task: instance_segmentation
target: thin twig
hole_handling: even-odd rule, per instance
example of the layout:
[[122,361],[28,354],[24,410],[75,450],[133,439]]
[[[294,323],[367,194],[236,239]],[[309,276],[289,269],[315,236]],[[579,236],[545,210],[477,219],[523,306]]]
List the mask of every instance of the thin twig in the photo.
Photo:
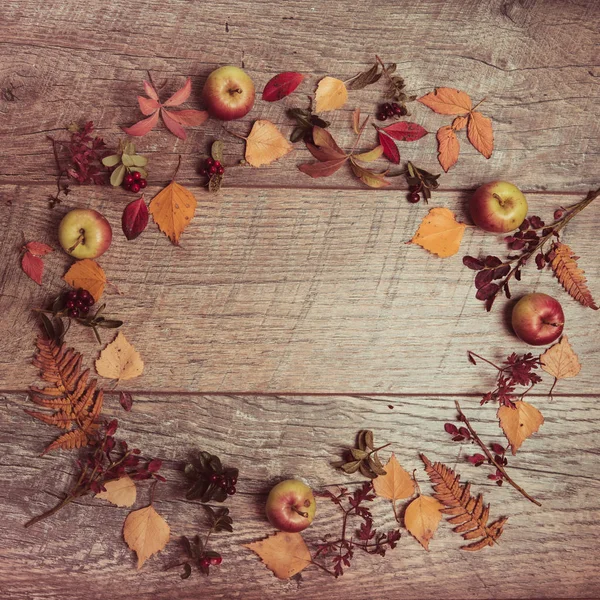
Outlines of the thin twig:
[[466,425],[474,440],[485,454],[488,459],[502,474],[505,480],[514,488],[530,501],[538,506],[542,506],[540,502],[536,500],[531,496],[509,476],[504,467],[495,460],[491,452],[478,436],[463,412],[458,401],[455,401],[455,405],[461,420]]

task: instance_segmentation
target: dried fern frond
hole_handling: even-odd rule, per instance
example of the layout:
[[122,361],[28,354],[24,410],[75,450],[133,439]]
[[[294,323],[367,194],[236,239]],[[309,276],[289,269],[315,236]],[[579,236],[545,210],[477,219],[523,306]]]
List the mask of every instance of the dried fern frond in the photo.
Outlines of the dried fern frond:
[[551,263],[551,267],[562,286],[574,299],[584,306],[599,310],[593,299],[587,283],[583,270],[578,267],[577,262],[578,258],[567,244],[559,242],[554,242],[551,253],[553,257]]
[[476,551],[488,546],[492,546],[503,532],[503,527],[509,517],[503,517],[487,526],[489,516],[489,504],[484,506],[482,493],[475,498],[470,493],[471,483],[460,484],[460,477],[450,468],[439,462],[432,463],[425,455],[421,454],[421,458],[425,465],[425,469],[433,485],[435,492],[433,496],[446,507],[440,512],[453,516],[447,521],[455,526],[453,530],[461,535],[466,541],[481,538],[460,548],[469,551]]
[[72,449],[81,447],[91,443],[98,428],[97,422],[103,405],[103,391],[96,388],[97,384],[95,379],[89,380],[89,369],[81,372],[82,356],[72,348],[67,348],[64,344],[58,345],[55,341],[39,336],[36,342],[38,352],[34,359],[34,365],[40,369],[41,378],[52,385],[44,388],[30,387],[30,399],[38,406],[53,410],[52,413],[24,410],[28,415],[66,431],[47,447],[43,453],[58,449]]

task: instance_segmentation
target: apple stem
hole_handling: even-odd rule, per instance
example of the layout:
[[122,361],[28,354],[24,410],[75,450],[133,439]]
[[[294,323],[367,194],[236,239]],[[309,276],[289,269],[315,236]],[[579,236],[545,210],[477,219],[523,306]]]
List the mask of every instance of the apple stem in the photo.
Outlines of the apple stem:
[[229,92],[231,95],[236,94],[242,94],[243,92],[243,90],[239,88],[233,88],[235,89],[230,89]]
[[68,249],[68,253],[72,253],[80,244],[84,242],[85,238],[85,231],[82,229],[80,229],[80,233],[78,238],[74,245],[72,246]]
[[296,506],[292,506],[292,510],[301,516],[305,518],[308,518],[309,516],[307,512],[304,512],[296,508]]
[[499,464],[494,458],[492,454],[485,444],[482,441],[471,425],[466,416],[461,409],[459,402],[455,400],[455,405],[461,420],[466,426],[474,440],[477,443],[488,459],[497,469],[503,475],[505,480],[515,489],[530,501],[540,507],[541,503],[532,497],[521,487],[513,481],[506,471],[503,465]]

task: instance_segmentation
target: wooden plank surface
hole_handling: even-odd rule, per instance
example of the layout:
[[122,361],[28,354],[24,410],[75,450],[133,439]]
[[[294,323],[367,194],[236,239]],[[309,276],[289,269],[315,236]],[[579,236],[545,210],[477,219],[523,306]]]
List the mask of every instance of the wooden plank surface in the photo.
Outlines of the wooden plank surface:
[[[460,254],[444,261],[406,243],[412,236],[428,207],[408,205],[402,177],[382,192],[365,189],[346,171],[315,181],[295,168],[311,157],[298,143],[292,154],[266,168],[237,167],[245,146],[212,119],[179,142],[161,126],[136,144],[151,159],[148,198],[170,179],[178,154],[183,157],[180,179],[198,195],[198,213],[176,249],[152,226],[135,243],[120,235],[120,214],[132,195],[105,188],[76,187],[63,205],[50,211],[45,200],[55,189],[55,167],[46,134],[60,136],[70,122],[93,119],[110,146],[124,138],[119,127],[139,119],[135,98],[149,69],[167,94],[191,75],[194,88],[188,107],[201,108],[200,92],[208,72],[226,62],[245,67],[260,90],[272,75],[291,68],[306,74],[301,94],[272,105],[258,100],[251,114],[226,128],[245,135],[256,118],[270,118],[286,135],[292,129],[284,108],[305,105],[318,80],[327,74],[345,79],[370,65],[375,53],[397,64],[410,92],[419,95],[444,85],[466,90],[494,122],[495,153],[487,162],[462,138],[459,164],[443,177],[431,206],[448,206],[465,222],[468,192],[484,181],[506,178],[527,192],[532,212],[548,219],[557,206],[572,204],[599,184],[599,9],[596,0],[561,1],[447,0],[258,3],[247,0],[195,3],[182,0],[92,3],[75,0],[6,0],[0,7],[0,455],[1,466],[0,600],[249,598],[469,598],[596,598],[600,587],[600,479],[597,474],[600,363],[599,314],[572,302],[549,273],[529,267],[514,295],[543,290],[563,302],[570,339],[584,366],[578,378],[560,383],[553,403],[544,398],[545,384],[531,400],[546,416],[544,427],[509,461],[515,479],[543,504],[538,509],[508,486],[498,488],[464,458],[472,449],[449,441],[442,425],[454,418],[454,398],[459,399],[487,441],[501,440],[493,407],[479,408],[477,395],[493,384],[493,373],[465,361],[468,348],[500,361],[508,352],[528,350],[510,333],[506,300],[487,315],[474,296],[472,273],[461,265],[461,254],[500,253],[500,239],[468,228]],[[118,417],[124,438],[164,460],[169,482],[158,491],[157,506],[170,523],[173,537],[195,533],[201,522],[198,507],[183,499],[184,483],[178,470],[190,449],[204,447],[241,469],[239,492],[230,502],[236,533],[218,537],[225,563],[206,580],[196,573],[188,582],[162,569],[179,556],[175,542],[139,572],[120,534],[126,511],[87,498],[28,531],[22,522],[52,505],[73,479],[73,455],[38,456],[52,430],[24,415],[27,388],[38,376],[30,362],[36,328],[31,309],[51,299],[64,285],[61,279],[71,260],[59,251],[49,255],[42,288],[27,280],[18,263],[24,237],[57,245],[56,228],[64,212],[77,205],[103,211],[115,229],[114,245],[99,261],[121,293],[108,295],[109,313],[126,321],[124,331],[147,363],[143,377],[130,383],[136,400],[132,413],[123,413],[110,393],[105,414]],[[267,491],[281,477],[302,476],[315,488],[348,481],[328,464],[362,427],[373,428],[379,441],[390,442],[406,469],[419,468],[419,481],[429,490],[417,456],[420,450],[455,467],[492,502],[492,516],[511,515],[501,545],[473,555],[457,550],[462,540],[443,523],[427,554],[407,533],[387,559],[357,556],[353,567],[336,582],[312,568],[286,583],[276,580],[243,545],[271,532],[262,512]],[[597,239],[600,205],[594,204],[568,226],[564,236],[580,256],[595,298],[600,296]],[[411,118],[433,133],[414,144],[400,144],[403,159],[438,173],[434,131],[449,120],[415,103]],[[227,187],[217,196],[206,195],[196,174],[200,155],[214,138],[226,139]],[[356,106],[371,115],[382,96],[378,87],[352,93],[345,109],[326,115],[341,146],[351,147],[350,113]],[[309,542],[338,526],[335,512],[322,500]],[[88,331],[73,330],[68,339],[91,363],[99,348]],[[374,513],[389,527],[394,520],[388,503],[377,500]],[[374,130],[365,136],[364,149],[375,143]]]
[[[0,488],[0,501],[5,521],[0,567],[2,597],[79,599],[84,588],[88,599],[167,598],[180,600],[201,597],[216,598],[339,598],[460,598],[595,597],[600,581],[598,542],[600,480],[595,466],[600,412],[597,398],[577,397],[533,400],[546,415],[546,423],[510,462],[514,478],[543,504],[539,509],[508,486],[500,488],[486,480],[487,468],[470,466],[464,459],[473,449],[450,441],[442,426],[455,415],[453,400],[440,397],[333,397],[137,395],[132,413],[124,415],[114,394],[108,398],[107,413],[119,417],[125,438],[149,454],[165,457],[170,481],[157,491],[155,506],[169,521],[173,537],[195,533],[203,526],[198,507],[183,499],[185,480],[177,471],[190,449],[202,447],[219,454],[227,464],[240,466],[239,493],[228,502],[234,521],[234,534],[218,534],[213,541],[223,554],[223,566],[206,580],[196,573],[185,582],[175,573],[161,570],[178,559],[177,544],[147,562],[141,573],[135,570],[135,557],[121,541],[121,527],[127,511],[88,498],[27,530],[22,529],[23,522],[53,504],[74,473],[69,455],[37,456],[53,433],[46,425],[28,422],[24,428],[22,408],[27,405],[23,394],[1,395],[0,437],[8,438],[16,428],[24,433],[2,452],[3,484]],[[297,580],[279,582],[260,563],[255,555],[239,546],[273,532],[262,513],[269,486],[281,476],[304,476],[314,488],[351,481],[328,464],[337,458],[341,447],[352,443],[357,428],[374,428],[379,443],[391,442],[401,463],[410,471],[414,468],[425,493],[430,488],[418,459],[417,450],[456,467],[491,503],[491,516],[511,515],[500,545],[475,554],[458,551],[461,539],[442,522],[427,554],[407,533],[385,559],[357,554],[352,567],[337,581],[314,569],[306,569]],[[493,407],[478,407],[476,402],[462,397],[461,403],[486,440],[499,440]],[[320,532],[335,532],[341,521],[329,502],[318,498],[317,518],[305,536],[311,542],[318,542]],[[389,528],[394,523],[390,503],[378,499],[374,504],[375,518]],[[139,492],[139,507],[147,502],[147,492]],[[44,577],[43,593],[37,584]]]

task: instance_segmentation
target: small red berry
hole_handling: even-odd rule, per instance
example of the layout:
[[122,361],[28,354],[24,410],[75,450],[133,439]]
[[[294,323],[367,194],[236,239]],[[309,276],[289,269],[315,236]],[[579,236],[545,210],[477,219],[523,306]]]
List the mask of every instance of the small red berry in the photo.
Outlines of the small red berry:
[[124,177],[123,182],[125,186],[128,186],[132,184],[134,180],[134,178],[132,174],[129,173]]
[[218,168],[217,166],[217,172],[219,175],[223,175],[224,173],[224,168],[223,166],[219,166]]
[[408,197],[408,201],[412,203],[418,203],[420,200],[420,195],[416,192],[411,192]]
[[66,303],[66,308],[69,309],[73,309],[75,306],[75,301],[73,300],[68,300]]
[[80,299],[79,299],[75,301],[75,307],[79,309],[80,309],[87,305],[85,302]]
[[564,214],[564,210],[562,209],[557,209],[554,213],[554,219],[557,220],[561,219],[562,218]]
[[200,566],[206,568],[208,568],[210,565],[210,559],[206,557],[203,557],[200,561]]
[[198,170],[200,176],[206,176],[207,174],[207,170],[204,168],[200,168],[199,171]]
[[213,166],[215,162],[210,156],[209,158],[207,158],[205,162],[207,167]]
[[89,312],[90,307],[88,305],[84,305],[79,309],[81,314],[83,315],[87,315]]
[[233,477],[230,480],[231,485],[234,486],[235,486],[237,482],[237,478]]
[[388,120],[386,119],[388,118],[387,114],[382,112],[382,113],[379,114],[378,119],[382,121]]
[[69,317],[71,317],[75,318],[79,317],[80,312],[78,308],[74,307],[75,308],[71,308],[68,313]]
[[227,489],[229,486],[228,482],[226,480],[222,479],[219,482],[219,486],[224,489]]
[[220,565],[222,562],[222,557],[220,556],[214,556],[210,558],[210,564],[216,566]]
[[139,183],[136,182],[131,185],[130,190],[134,193],[138,193],[140,189],[140,187]]
[[139,181],[142,177],[141,178],[141,173],[137,171],[134,171],[132,174],[134,182],[135,181]]
[[70,290],[72,291],[67,292],[66,296],[67,300],[71,300],[72,301],[76,300],[78,295],[77,291],[74,290]]
[[90,297],[91,299],[91,295],[87,290],[80,288],[77,293],[77,298],[84,301],[88,301]]
[[235,486],[232,486],[227,489],[227,494],[230,495],[234,495],[236,493],[236,489]]
[[138,183],[141,189],[143,189],[147,187],[147,180],[145,179],[140,179]]
[[219,167],[221,166],[221,162],[217,160],[215,160],[213,164],[214,164],[214,166],[218,168]]
[[220,478],[219,475],[215,474],[212,474],[209,479],[210,479],[210,481],[214,483],[218,481],[219,481]]
[[406,116],[408,113],[408,111],[405,106],[401,106],[400,109],[399,114],[398,112],[399,116]]
[[209,167],[208,171],[210,175],[213,175],[217,172],[217,168],[214,164]]

